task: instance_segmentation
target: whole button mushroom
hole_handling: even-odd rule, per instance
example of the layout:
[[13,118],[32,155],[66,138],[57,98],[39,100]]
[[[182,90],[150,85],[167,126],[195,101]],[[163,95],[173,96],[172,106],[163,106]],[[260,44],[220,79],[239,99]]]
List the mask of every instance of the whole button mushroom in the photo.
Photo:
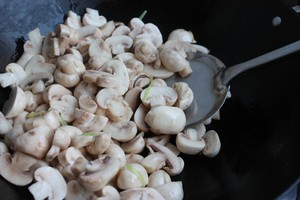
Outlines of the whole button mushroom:
[[180,132],[184,129],[186,122],[186,117],[184,112],[180,108],[168,106],[158,106],[151,108],[151,109],[148,113],[145,118],[146,123],[150,126],[151,131],[155,133],[168,134],[176,134]]

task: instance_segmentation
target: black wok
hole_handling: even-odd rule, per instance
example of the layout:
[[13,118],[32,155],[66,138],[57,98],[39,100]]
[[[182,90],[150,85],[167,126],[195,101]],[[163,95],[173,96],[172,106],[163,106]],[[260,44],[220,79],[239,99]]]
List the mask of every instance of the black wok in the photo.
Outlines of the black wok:
[[[221,110],[221,120],[214,122],[206,128],[218,130],[222,145],[220,153],[214,158],[207,158],[203,156],[188,156],[182,155],[185,161],[185,170],[173,180],[182,180],[185,193],[185,199],[202,199],[209,200],[232,199],[274,199],[283,197],[291,186],[299,182],[300,168],[300,136],[299,132],[300,124],[300,107],[297,95],[299,96],[300,52],[268,64],[264,67],[252,70],[234,79],[231,83],[232,98],[227,100]],[[22,53],[22,46],[27,37],[27,33],[38,26],[44,35],[54,29],[55,25],[62,22],[65,13],[71,9],[80,14],[84,13],[86,7],[96,8],[108,19],[127,23],[132,17],[138,16],[145,10],[149,10],[143,21],[155,23],[163,33],[165,40],[170,31],[176,28],[183,28],[193,31],[196,39],[199,43],[209,48],[211,53],[220,59],[228,66],[247,60],[300,39],[300,20],[293,10],[281,2],[274,0],[247,0],[243,1],[233,0],[187,0],[183,1],[167,0],[93,0],[73,1],[62,0],[58,1],[46,0],[37,1],[23,0],[16,0],[8,1],[0,0],[1,12],[0,31],[0,61],[1,71],[10,62],[16,61]],[[33,199],[26,187],[15,187],[0,177],[0,199]],[[1,106],[8,95],[8,90],[1,89]],[[277,26],[272,25],[272,19],[277,16],[281,18],[281,24]]]

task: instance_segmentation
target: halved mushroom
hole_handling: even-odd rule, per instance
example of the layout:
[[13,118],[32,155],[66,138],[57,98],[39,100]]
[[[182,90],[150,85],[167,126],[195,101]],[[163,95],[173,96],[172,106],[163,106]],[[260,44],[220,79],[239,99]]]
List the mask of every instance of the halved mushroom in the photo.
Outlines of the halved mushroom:
[[109,148],[111,141],[111,135],[107,133],[103,132],[101,132],[95,136],[93,141],[92,144],[91,144],[87,146],[86,147],[87,152],[93,155],[98,155],[96,156],[103,154]]
[[140,96],[142,103],[149,108],[157,106],[170,106],[174,105],[177,100],[178,96],[176,90],[170,87],[164,86],[166,87],[156,86],[152,86],[152,87],[144,89],[141,93]]
[[203,151],[203,155],[204,155],[211,158],[216,156],[219,152],[221,147],[221,143],[218,135],[216,131],[212,130],[208,131],[208,133],[207,131],[203,137],[204,141],[205,139],[206,145]]
[[170,175],[177,175],[182,172],[182,171],[184,167],[184,162],[182,158],[177,156],[168,148],[158,143],[152,142],[151,142],[147,144],[147,148],[148,147],[150,151],[159,152],[165,155],[167,159],[166,162],[166,166],[162,168],[167,171]]
[[181,132],[177,134],[176,139],[176,145],[179,150],[183,153],[191,155],[199,154],[205,147],[205,142],[203,138],[202,140],[202,134],[198,134],[196,130],[196,129],[189,128],[184,131],[184,133]]
[[86,8],[86,12],[83,17],[82,21],[85,26],[90,25],[97,27],[102,27],[103,25],[107,23],[107,21],[105,17],[99,15],[99,11],[95,9],[90,8]]
[[54,77],[55,81],[60,84],[67,88],[70,88],[76,86],[80,81],[80,75],[76,73],[68,74],[62,72],[60,68],[58,68],[55,70]]
[[45,103],[48,103],[53,100],[58,100],[64,95],[71,95],[72,93],[72,92],[63,86],[59,84],[53,84],[49,86],[48,86],[44,92],[43,95],[43,99]]
[[114,200],[118,200],[120,199],[120,195],[118,190],[114,187],[110,185],[107,185],[102,188],[100,193],[101,197],[97,197],[99,198],[96,200],[106,200],[110,199]]
[[16,86],[20,84],[26,77],[26,74],[22,66],[19,65],[15,63],[9,63],[5,68],[6,73],[0,73],[0,81],[1,87],[6,88],[4,87],[12,86]]
[[133,44],[133,40],[129,36],[123,35],[113,35],[107,38],[106,37],[105,43],[107,43],[110,48],[113,55],[115,55],[126,52],[127,51],[131,48]]
[[146,156],[141,162],[141,164],[145,167],[146,171],[150,174],[162,168],[166,165],[167,158],[164,153],[158,152],[153,152]]
[[125,142],[129,141],[134,138],[137,133],[137,128],[136,124],[132,121],[127,121],[123,122],[123,121],[121,122],[108,122],[106,126],[104,127],[103,131],[108,133],[111,134],[111,137],[116,140],[121,142]]
[[20,151],[27,154],[39,159],[43,158],[46,154],[51,146],[51,142],[53,137],[53,131],[47,126],[42,125],[32,129],[28,131],[16,138],[12,148],[16,151]]
[[192,32],[190,31],[184,30],[186,29],[178,28],[180,29],[176,29],[172,31],[169,35],[167,40],[176,40],[183,41],[191,43],[196,43],[196,41]]
[[48,166],[44,166],[37,169],[34,173],[34,177],[37,182],[29,186],[29,190],[36,200],[37,199],[64,199],[67,193],[67,186],[66,182],[63,177],[59,172],[58,170],[52,167]]
[[58,112],[63,119],[64,120],[68,123],[72,122],[75,118],[75,117],[74,113],[76,108],[78,108],[78,102],[76,98],[74,96],[70,95],[64,95],[58,100],[53,100],[49,102],[50,106],[50,108]]
[[12,123],[7,119],[6,118],[0,110],[0,135],[4,135],[12,129],[13,127]]
[[168,106],[159,106],[155,107],[152,107],[145,117],[145,119],[146,123],[150,126],[150,130],[154,132],[154,133],[169,134],[176,134],[180,132],[184,129],[186,122],[186,118],[185,114],[180,108]]
[[56,68],[57,68],[56,65],[50,63],[46,63],[44,57],[41,55],[35,55],[29,60],[24,69],[27,75],[28,76],[41,73],[48,73],[53,74]]
[[81,95],[78,99],[79,108],[86,111],[91,113],[95,113],[97,110],[98,106],[96,102],[95,102],[91,96],[87,95]]
[[44,91],[47,86],[54,82],[54,78],[52,74],[50,73],[36,73],[38,74],[33,74],[28,76],[20,83],[20,87],[24,90],[31,90],[33,94],[41,93]]
[[28,33],[28,38],[30,39],[26,41],[23,46],[24,52],[20,58],[17,62],[17,64],[18,64],[24,68],[28,62],[32,57],[41,53],[42,44],[45,37],[41,36],[39,28],[36,28],[34,29]]
[[84,172],[80,174],[78,179],[80,184],[88,191],[97,191],[104,187],[105,185],[115,177],[121,167],[121,165],[120,161],[116,158],[112,156],[106,155],[102,155],[104,156],[101,156],[96,160],[91,161],[90,163],[86,165],[85,170]]
[[142,133],[137,134],[134,138],[127,142],[125,142],[121,144],[121,148],[123,149],[125,153],[141,153],[143,150],[145,146],[145,142],[143,136],[144,138],[144,132],[140,132]]
[[16,152],[12,155],[8,152],[3,152],[0,156],[0,173],[3,178],[15,185],[22,186],[26,185],[32,182],[33,178],[33,174],[32,173],[29,169],[31,165],[33,165],[36,161],[35,159],[25,154],[19,155],[21,154]]
[[13,118],[17,116],[22,113],[25,109],[27,104],[26,101],[25,93],[24,92],[20,87],[17,86],[13,88],[9,96],[9,98],[5,103],[2,111],[6,118]]
[[35,110],[37,107],[43,103],[43,99],[42,94],[33,94],[31,91],[27,90],[28,91],[24,91],[24,92],[26,99],[27,104],[25,110],[30,112]]
[[177,93],[178,94],[178,98],[175,104],[175,106],[176,106],[182,109],[182,110],[186,110],[192,103],[194,99],[194,94],[192,90],[188,85],[187,83],[183,82],[176,82],[178,83],[174,83],[172,86]]

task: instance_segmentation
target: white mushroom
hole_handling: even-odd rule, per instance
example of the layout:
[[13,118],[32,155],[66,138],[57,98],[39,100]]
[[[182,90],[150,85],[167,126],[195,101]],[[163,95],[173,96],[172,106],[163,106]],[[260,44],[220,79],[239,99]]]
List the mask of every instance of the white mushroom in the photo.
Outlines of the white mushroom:
[[103,132],[101,132],[95,136],[94,139],[94,140],[90,145],[86,146],[86,148],[87,152],[93,155],[97,155],[96,156],[103,154],[109,148],[111,140],[111,138],[110,134]]
[[140,97],[143,104],[148,107],[163,106],[170,106],[174,105],[177,100],[178,96],[176,90],[170,87],[164,86],[166,87],[157,86],[153,86],[145,89],[141,92]]
[[184,196],[184,193],[182,183],[181,181],[174,181],[166,183],[160,185],[154,188],[166,199],[179,200],[182,200]]
[[58,170],[49,166],[45,166],[37,169],[34,173],[34,177],[37,182],[29,186],[29,190],[36,200],[37,199],[42,199],[57,200],[64,199],[67,193],[67,186],[66,182],[63,177],[59,172]]
[[50,63],[46,63],[44,57],[41,55],[35,55],[30,59],[26,65],[24,70],[25,70],[26,75],[28,76],[41,73],[48,73],[53,74],[56,68],[57,68],[56,65]]
[[49,32],[45,37],[44,41],[43,42],[42,50],[41,54],[43,58],[44,58],[46,63],[55,63],[56,61],[56,57],[60,55],[59,44],[58,38],[57,38],[55,33],[53,32]]
[[12,127],[13,127],[11,122],[4,116],[2,112],[0,112],[0,135],[4,135],[12,129]]
[[204,155],[211,158],[216,156],[219,153],[221,146],[220,140],[218,135],[216,131],[212,130],[208,131],[208,133],[207,131],[203,137],[204,141],[205,139],[206,145],[203,151],[203,155]]
[[166,165],[167,158],[163,153],[159,152],[153,152],[146,156],[140,163],[145,167],[146,171],[150,174],[160,169]]
[[125,190],[120,192],[121,199],[124,200],[140,199],[155,200],[165,200],[165,199],[156,189],[152,188],[145,187],[147,188],[137,188]]
[[84,172],[79,175],[79,179],[78,179],[81,185],[88,191],[97,191],[104,187],[105,185],[115,177],[121,167],[121,165],[120,161],[116,158],[115,157],[106,155],[107,156],[101,156],[96,160],[92,161],[88,164],[87,164]]
[[98,10],[90,8],[86,8],[86,12],[83,17],[82,21],[85,26],[90,25],[98,27],[102,27],[107,21],[105,17],[104,16],[100,16]]
[[125,153],[121,147],[117,144],[111,142],[108,147],[106,151],[105,152],[106,155],[113,156],[113,157],[118,159],[120,161],[121,167],[125,166],[126,162],[126,157]]
[[151,108],[151,109],[147,114],[145,118],[146,123],[150,126],[151,131],[155,133],[168,134],[176,134],[180,132],[184,129],[186,122],[186,117],[184,113],[180,108],[168,106],[158,106]]
[[34,29],[28,33],[29,40],[27,40],[23,46],[24,52],[20,58],[17,62],[20,66],[25,67],[28,62],[32,57],[41,53],[41,50],[44,37],[42,36],[41,36],[39,28],[36,28]]
[[71,11],[68,11],[67,17],[65,21],[65,24],[70,27],[74,29],[75,30],[79,29],[82,26],[81,21],[81,17],[74,12],[70,10]]
[[69,165],[73,165],[78,158],[82,158],[85,159],[85,158],[81,152],[76,148],[72,146],[64,150],[59,153],[57,158],[58,158],[59,163],[64,167]]
[[149,127],[145,121],[145,117],[149,111],[150,109],[143,104],[141,103],[136,110],[136,112],[134,114],[134,121],[136,124],[139,131],[148,132],[149,132],[150,128]]
[[44,92],[43,95],[43,99],[45,103],[48,103],[53,100],[58,100],[64,95],[71,95],[72,93],[72,92],[63,86],[59,84],[53,84],[49,86],[48,86]]
[[171,71],[167,69],[162,65],[158,68],[153,66],[153,64],[145,64],[144,67],[143,72],[147,74],[152,77],[157,78],[161,78],[165,79],[170,77],[174,75],[174,72]]
[[[7,146],[4,142],[0,142],[0,156],[4,153],[9,151],[8,147]],[[1,171],[0,173],[1,175]]]
[[26,101],[25,93],[24,92],[20,87],[17,86],[13,88],[10,94],[9,98],[5,103],[2,111],[6,118],[13,118],[17,116],[22,113],[25,109],[27,104]]
[[140,164],[136,163],[129,163],[131,164],[126,164],[120,171],[118,174],[117,180],[116,180],[118,188],[125,190],[127,189],[140,188],[145,187],[148,183],[148,176],[147,172],[144,167]]
[[195,41],[193,33],[190,31],[184,30],[186,29],[178,28],[180,29],[176,29],[172,31],[169,35],[167,40],[176,40],[183,41],[191,43],[196,43],[196,41]]
[[187,83],[183,82],[176,82],[178,83],[174,83],[172,86],[177,93],[178,94],[178,98],[175,104],[175,106],[176,106],[182,109],[182,110],[186,110],[192,103],[194,99],[194,94],[192,90],[188,85]]
[[135,112],[136,111],[138,107],[141,102],[140,97],[140,93],[141,93],[143,89],[139,87],[135,87],[127,91],[124,97],[124,99],[128,104],[131,109]]
[[26,77],[26,74],[22,66],[19,65],[15,63],[9,63],[5,68],[6,73],[1,73],[0,76],[0,81],[1,87],[6,88],[4,87],[12,86],[16,86],[20,84]]
[[149,182],[147,186],[150,187],[154,188],[160,185],[171,182],[171,178],[169,174],[166,171],[162,170],[158,170],[150,174],[149,178]]
[[111,59],[112,59],[112,55],[111,50],[108,44],[101,39],[98,39],[98,40],[91,41],[93,42],[89,45],[88,51],[89,55],[88,66],[89,69],[97,70],[101,68],[104,63]]
[[198,134],[196,130],[196,129],[189,128],[184,131],[184,133],[181,132],[177,134],[176,139],[176,145],[179,150],[183,153],[191,155],[199,154],[205,147],[205,142],[203,138],[202,140],[202,134]]
[[85,95],[93,97],[97,94],[98,90],[97,86],[95,84],[89,83],[85,81],[82,81],[78,83],[74,89],[73,94],[78,100],[80,96]]
[[101,195],[100,199],[98,198],[97,200],[101,200],[102,197],[103,199],[104,200],[105,200],[105,198],[113,200],[118,200],[120,199],[120,195],[118,190],[114,187],[110,185],[108,185],[104,186],[101,190]]
[[20,151],[27,154],[39,159],[43,158],[46,154],[50,148],[53,135],[53,131],[47,126],[39,126],[35,128],[29,131],[28,131],[16,138],[12,148],[16,151]]
[[30,112],[34,111],[37,107],[43,103],[43,99],[42,94],[34,94],[30,91],[26,90],[28,91],[24,91],[24,92],[26,99],[27,104],[25,110]]
[[113,35],[113,36],[106,38],[105,42],[106,42],[111,49],[112,54],[115,55],[126,52],[127,51],[131,48],[133,44],[133,40],[129,36],[123,35]]
[[108,122],[106,126],[104,127],[103,131],[108,133],[111,134],[111,137],[116,140],[121,142],[125,142],[129,141],[134,138],[137,133],[137,128],[136,124],[132,121],[126,121],[124,122]]
[[145,146],[145,142],[143,136],[144,138],[144,132],[140,132],[142,133],[137,134],[134,138],[127,142],[125,142],[121,144],[121,148],[123,149],[125,153],[141,153],[143,150]]
[[97,110],[98,106],[96,102],[95,102],[91,96],[87,95],[81,95],[78,99],[79,108],[86,111],[91,113],[95,113]]
[[154,62],[159,58],[159,52],[157,48],[150,40],[146,39],[141,39],[136,42],[135,42],[133,47],[134,49],[134,53],[137,59],[146,64]]
[[96,199],[97,197],[95,193],[87,191],[79,184],[77,180],[72,180],[67,183],[67,193],[65,199],[66,200],[75,200],[92,199]]

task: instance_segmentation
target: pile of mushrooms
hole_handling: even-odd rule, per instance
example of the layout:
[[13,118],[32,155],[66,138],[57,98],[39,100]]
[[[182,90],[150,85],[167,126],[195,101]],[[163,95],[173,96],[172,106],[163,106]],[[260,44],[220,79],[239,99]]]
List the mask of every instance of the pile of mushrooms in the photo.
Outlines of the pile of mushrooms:
[[[201,154],[212,158],[218,154],[221,144],[217,133],[213,130],[205,130],[209,120],[192,128],[185,128],[186,118],[184,110],[190,106],[194,97],[193,92],[185,82],[179,82],[170,86],[163,80],[178,72],[182,76],[188,76],[192,71],[186,58],[187,53],[198,51],[209,53],[206,47],[196,44],[192,33],[183,29],[177,29],[170,33],[167,41],[163,42],[162,34],[156,25],[144,22],[139,18],[132,18],[128,25],[121,22],[109,21],[96,10],[87,7],[85,15],[80,16],[70,10],[65,21],[49,34],[42,36],[37,28],[28,33],[29,39],[24,45],[24,52],[19,60],[6,66],[5,73],[0,74],[0,83],[2,87],[11,87],[12,91],[0,114],[0,175],[13,184],[20,186],[27,186],[35,199],[71,200],[82,199],[165,199],[184,199],[182,181],[173,181],[171,177],[181,173],[184,168],[184,161],[179,155],[184,154],[197,155]],[[212,119],[219,118],[217,113]]]

